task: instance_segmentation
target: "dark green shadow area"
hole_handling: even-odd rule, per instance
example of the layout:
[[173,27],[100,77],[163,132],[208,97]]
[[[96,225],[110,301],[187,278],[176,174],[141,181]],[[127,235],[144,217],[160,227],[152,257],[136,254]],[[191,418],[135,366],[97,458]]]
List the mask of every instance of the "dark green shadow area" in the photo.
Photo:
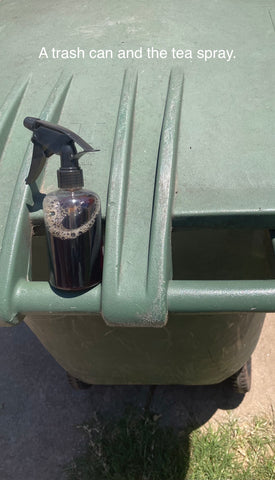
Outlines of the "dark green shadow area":
[[105,410],[100,404],[91,420],[86,422],[80,428],[80,432],[86,436],[86,452],[74,459],[72,463],[65,467],[66,479],[71,480],[187,480],[190,476],[191,465],[190,461],[193,433],[210,419],[218,408],[229,410],[236,408],[242,401],[245,396],[233,392],[228,380],[216,385],[202,386],[150,386],[143,404],[137,404],[135,400],[126,402],[114,411],[113,406],[117,405],[116,390],[124,390],[124,399],[129,398],[126,392],[133,388],[144,389],[144,387],[123,386],[117,387],[99,387],[105,389],[111,389],[112,406]]
[[95,416],[90,423],[82,426],[88,437],[88,447],[85,454],[75,459],[73,463],[67,468],[67,478],[71,480],[177,480],[185,479],[189,466],[189,437],[188,432],[183,433],[177,431],[171,427],[160,425],[161,415],[145,410],[128,407],[121,418],[108,421],[102,417]]

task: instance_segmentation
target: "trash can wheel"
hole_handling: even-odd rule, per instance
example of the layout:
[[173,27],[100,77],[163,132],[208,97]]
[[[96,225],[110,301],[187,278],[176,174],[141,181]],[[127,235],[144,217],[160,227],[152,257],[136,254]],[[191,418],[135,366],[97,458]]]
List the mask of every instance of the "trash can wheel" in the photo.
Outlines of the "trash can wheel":
[[234,392],[242,394],[248,393],[251,387],[251,356],[248,361],[243,365],[243,367],[229,378],[230,384]]
[[76,390],[83,390],[87,389],[91,387],[91,384],[88,384],[84,382],[73,376],[67,372],[66,371],[68,381],[72,388]]

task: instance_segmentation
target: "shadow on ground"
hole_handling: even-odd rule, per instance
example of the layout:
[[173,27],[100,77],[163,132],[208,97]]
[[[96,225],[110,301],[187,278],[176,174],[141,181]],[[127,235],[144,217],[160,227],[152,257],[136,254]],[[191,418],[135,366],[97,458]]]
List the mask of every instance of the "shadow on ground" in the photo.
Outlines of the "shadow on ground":
[[189,431],[202,425],[210,419],[217,409],[233,409],[239,405],[244,396],[232,393],[227,385],[222,384],[211,386],[157,386],[151,398],[149,386],[94,386],[84,391],[74,391],[68,384],[65,373],[42,346],[26,325],[23,323],[15,328],[0,328],[0,443],[1,455],[0,476],[1,480],[49,480],[60,480],[66,477],[62,473],[63,466],[68,463],[77,455],[83,451],[85,439],[76,426],[90,419],[95,412],[107,418],[119,417],[124,411],[126,405],[130,404],[140,409],[149,406],[151,410],[160,415],[162,424]]

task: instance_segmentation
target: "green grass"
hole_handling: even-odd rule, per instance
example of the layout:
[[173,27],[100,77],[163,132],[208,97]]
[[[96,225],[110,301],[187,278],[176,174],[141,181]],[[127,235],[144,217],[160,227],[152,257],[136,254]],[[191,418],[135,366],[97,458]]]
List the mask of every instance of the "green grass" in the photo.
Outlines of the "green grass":
[[240,425],[237,420],[230,420],[225,423],[218,425],[214,428],[211,426],[206,429],[198,430],[192,434],[192,443],[190,463],[190,468],[188,474],[188,480],[214,480],[218,479],[233,480],[271,480],[275,479],[275,435],[273,422],[263,418],[254,418],[250,423],[246,424]]
[[88,437],[88,445],[87,452],[82,456],[78,458],[66,469],[68,480],[227,480],[275,480],[275,439],[274,424],[265,418],[255,419],[248,424],[241,425],[235,420],[229,420],[225,423],[194,431],[190,436],[185,432],[176,432],[170,428],[161,425],[159,416],[149,413],[140,412],[129,408],[122,418],[109,422],[95,417],[91,423],[81,427],[86,433]]

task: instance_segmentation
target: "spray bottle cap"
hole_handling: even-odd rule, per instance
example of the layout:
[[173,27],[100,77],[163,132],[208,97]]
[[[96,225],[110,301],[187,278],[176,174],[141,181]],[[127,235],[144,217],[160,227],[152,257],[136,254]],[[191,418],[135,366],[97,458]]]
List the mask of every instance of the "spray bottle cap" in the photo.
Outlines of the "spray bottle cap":
[[[85,153],[99,151],[93,148],[75,133],[59,125],[56,125],[46,121],[31,117],[24,118],[24,126],[33,132],[32,141],[34,145],[31,166],[28,176],[25,180],[26,184],[31,184],[37,179],[44,167],[47,158],[54,154],[59,155],[61,160],[61,166],[57,173],[58,183],[58,187],[63,188],[75,188],[83,186],[83,174],[78,162],[79,158]],[[75,142],[83,149],[80,153],[76,151]]]

